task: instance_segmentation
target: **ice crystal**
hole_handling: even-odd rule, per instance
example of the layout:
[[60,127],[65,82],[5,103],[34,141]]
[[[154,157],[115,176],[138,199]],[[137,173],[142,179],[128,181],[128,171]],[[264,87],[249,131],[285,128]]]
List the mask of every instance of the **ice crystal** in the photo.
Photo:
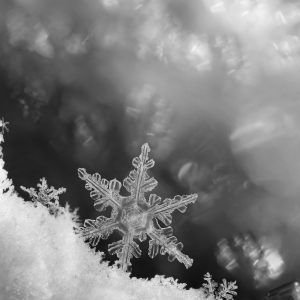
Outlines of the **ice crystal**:
[[48,186],[47,181],[44,177],[39,180],[42,182],[37,184],[38,190],[37,192],[34,188],[28,188],[21,186],[22,190],[28,193],[35,205],[39,203],[47,207],[50,213],[56,216],[60,213],[62,212],[60,207],[59,204],[59,195],[65,192],[67,190],[64,188],[55,189],[53,186],[49,187]]
[[207,296],[212,296],[216,300],[220,300],[224,299],[229,300],[233,299],[235,295],[237,295],[238,294],[234,291],[237,289],[236,281],[232,282],[226,282],[228,281],[224,278],[218,288],[218,284],[213,280],[212,281],[212,277],[209,272],[204,275],[204,279],[207,283],[202,284],[202,288]]
[[10,122],[6,122],[5,123],[4,118],[0,119],[1,134],[3,135],[6,130],[8,132],[9,131],[7,126],[9,123]]
[[[148,254],[152,259],[160,252],[161,255],[168,254],[168,260],[172,262],[176,259],[188,268],[192,265],[193,260],[181,252],[183,245],[173,234],[172,227],[168,226],[172,223],[172,214],[175,210],[179,210],[182,214],[186,211],[187,205],[195,202],[197,198],[196,194],[180,196],[176,195],[173,199],[169,198],[162,201],[160,197],[155,194],[151,194],[147,200],[144,195],[151,191],[156,187],[158,183],[154,178],[149,176],[147,171],[155,165],[154,160],[147,158],[150,150],[149,144],[144,144],[141,149],[141,154],[133,159],[132,164],[135,169],[130,172],[128,177],[124,178],[123,185],[130,195],[126,196],[120,195],[120,190],[122,186],[121,182],[115,179],[108,181],[102,177],[97,173],[90,175],[82,168],[78,169],[79,178],[86,182],[85,188],[90,191],[91,198],[95,201],[94,206],[97,211],[102,212],[108,207],[112,209],[110,217],[100,216],[95,220],[87,219],[81,229],[82,236],[90,242],[92,246],[96,246],[101,239],[105,239],[116,230],[122,235],[122,239],[116,242],[111,243],[108,247],[108,251],[111,255],[116,254],[118,258],[118,265],[126,272],[129,268],[133,257],[138,258],[142,255],[137,241],[143,242],[149,237],[149,243]],[[168,227],[162,227],[163,224]]]
[[9,123],[10,122],[5,122],[3,117],[1,120],[0,118],[0,142],[1,144],[4,140],[4,135],[6,130],[7,132],[9,131],[7,126]]

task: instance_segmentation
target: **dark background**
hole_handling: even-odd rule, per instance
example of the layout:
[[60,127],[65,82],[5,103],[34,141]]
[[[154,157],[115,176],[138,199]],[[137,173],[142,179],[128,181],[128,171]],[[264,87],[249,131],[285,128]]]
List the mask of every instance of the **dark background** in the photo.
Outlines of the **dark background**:
[[[231,4],[219,0],[208,6],[206,1],[86,1],[67,0],[59,1],[4,1],[0,2],[0,113],[9,124],[9,131],[6,135],[4,151],[6,166],[18,192],[26,199],[19,186],[34,187],[41,177],[46,177],[50,185],[67,187],[67,193],[61,196],[62,203],[68,202],[72,208],[78,207],[81,219],[96,218],[97,214],[82,181],[77,177],[77,168],[84,167],[91,173],[98,172],[105,178],[122,180],[132,168],[131,161],[144,142],[149,142],[156,164],[151,174],[160,182],[156,193],[163,197],[172,197],[177,194],[198,193],[199,199],[196,204],[189,206],[186,214],[174,213],[173,226],[175,235],[185,246],[183,252],[194,259],[193,267],[187,270],[178,262],[169,263],[164,255],[151,260],[147,255],[147,242],[142,243],[143,257],[133,261],[132,276],[150,278],[157,274],[172,276],[194,288],[200,288],[205,273],[209,271],[218,282],[222,279],[236,280],[239,287],[237,299],[260,299],[269,289],[298,278],[299,217],[299,151],[300,147],[297,76],[299,71],[299,57],[298,18],[299,8],[292,1],[258,4],[254,1]],[[222,257],[217,245],[221,239],[227,239],[238,266],[228,270],[225,249]],[[244,239],[237,247],[233,241],[248,232],[258,249],[249,250]],[[266,266],[263,254],[251,261],[244,253],[274,253]],[[108,242],[119,239],[115,233],[108,241],[102,241],[98,248],[106,254]],[[106,259],[113,261],[114,257],[106,255]],[[282,263],[278,267],[278,256]]]

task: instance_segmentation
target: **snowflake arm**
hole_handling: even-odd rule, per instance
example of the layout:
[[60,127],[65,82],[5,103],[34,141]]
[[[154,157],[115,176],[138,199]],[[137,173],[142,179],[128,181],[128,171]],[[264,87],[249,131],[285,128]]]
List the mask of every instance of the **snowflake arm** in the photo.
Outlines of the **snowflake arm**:
[[168,260],[172,263],[176,258],[180,262],[184,264],[186,268],[191,267],[193,263],[193,259],[190,258],[186,255],[181,252],[183,248],[183,244],[177,241],[177,237],[173,236],[173,231],[171,227],[167,227],[165,228],[158,228],[160,229],[153,228],[151,231],[147,233],[150,238],[149,245],[148,254],[150,258],[153,258],[160,252],[161,255],[168,254]]
[[[154,218],[161,221],[163,224],[167,226],[171,224],[172,220],[172,215],[171,215],[175,210],[179,210],[182,214],[186,211],[187,207],[187,205],[194,203],[197,199],[198,195],[196,194],[191,194],[193,195],[181,196],[177,195],[172,199],[168,198],[164,200],[160,205],[159,201],[161,200],[156,197],[152,196],[150,200],[150,205],[154,206],[153,207],[151,211],[153,212]],[[152,199],[155,198],[155,200]]]
[[134,236],[131,232],[127,232],[129,233],[124,234],[123,239],[116,242],[111,243],[108,247],[108,250],[111,255],[116,254],[119,259],[117,263],[121,268],[122,270],[126,272],[131,266],[131,261],[132,257],[138,258],[141,256],[141,252],[140,248],[137,243],[133,240]]
[[146,171],[151,168],[155,165],[154,159],[149,160],[148,155],[150,151],[150,148],[148,144],[144,144],[141,149],[141,154],[133,159],[132,164],[136,169],[130,172],[129,176],[124,179],[123,184],[127,191],[130,192],[133,197],[135,203],[145,202],[144,193],[151,191],[157,186],[158,182],[152,177],[150,178]]
[[90,191],[91,198],[95,201],[94,206],[97,211],[104,211],[107,206],[111,206],[113,209],[120,208],[121,206],[119,194],[119,191],[121,187],[121,183],[115,179],[110,181],[101,178],[100,174],[96,173],[92,175],[88,174],[84,168],[79,168],[78,171],[79,178],[86,181],[86,186],[85,184],[86,189]]
[[84,226],[80,228],[81,235],[82,235],[84,239],[89,240],[90,243],[92,247],[94,247],[99,243],[100,239],[107,239],[109,235],[111,235],[114,230],[118,229],[118,221],[117,221],[113,218],[107,218],[103,216],[99,216],[96,220],[87,219],[84,223]]

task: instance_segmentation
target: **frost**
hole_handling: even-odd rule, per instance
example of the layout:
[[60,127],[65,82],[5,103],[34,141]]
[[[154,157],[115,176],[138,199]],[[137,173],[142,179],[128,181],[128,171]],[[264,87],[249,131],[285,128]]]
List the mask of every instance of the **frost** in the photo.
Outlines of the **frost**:
[[212,295],[213,299],[220,300],[225,299],[229,300],[233,299],[235,295],[237,295],[238,294],[234,291],[237,289],[236,282],[237,281],[231,282],[227,282],[224,278],[218,289],[218,285],[213,279],[212,281],[212,276],[208,273],[204,274],[204,279],[207,283],[202,284],[202,290],[203,288],[205,294],[210,297]]
[[60,207],[59,204],[59,195],[65,192],[67,190],[64,188],[59,188],[58,190],[53,187],[54,186],[48,187],[47,181],[44,177],[39,180],[42,182],[37,184],[38,190],[37,192],[34,188],[26,188],[22,186],[21,187],[22,190],[28,193],[35,205],[39,203],[43,204],[42,205],[47,207],[50,213],[56,216],[60,213],[62,212]]
[[[94,206],[96,210],[100,212],[104,211],[107,207],[111,207],[112,211],[110,217],[100,216],[95,220],[85,220],[84,225],[81,229],[82,236],[90,242],[92,246],[96,246],[101,239],[105,239],[116,230],[122,235],[122,239],[116,242],[111,243],[108,247],[108,251],[111,255],[116,254],[119,259],[117,264],[126,272],[131,265],[131,260],[133,257],[138,258],[142,255],[137,241],[143,242],[149,237],[149,243],[148,254],[152,259],[159,253],[163,255],[168,253],[168,260],[172,262],[176,259],[188,268],[192,265],[193,260],[181,252],[183,245],[173,234],[172,227],[168,226],[172,223],[172,214],[176,209],[183,213],[187,210],[187,205],[195,202],[197,198],[196,194],[180,196],[176,195],[173,199],[169,198],[163,200],[155,194],[151,194],[147,200],[144,195],[151,191],[156,187],[158,183],[154,178],[149,176],[147,171],[155,165],[154,160],[147,158],[150,150],[149,144],[144,144],[141,149],[141,154],[133,159],[132,164],[134,168],[124,180],[123,185],[130,195],[126,196],[120,196],[120,190],[122,186],[121,182],[115,179],[108,181],[102,177],[97,173],[90,175],[82,168],[78,169],[79,178],[86,182],[85,188],[90,191],[91,198],[95,201]],[[169,227],[161,227],[162,224]]]

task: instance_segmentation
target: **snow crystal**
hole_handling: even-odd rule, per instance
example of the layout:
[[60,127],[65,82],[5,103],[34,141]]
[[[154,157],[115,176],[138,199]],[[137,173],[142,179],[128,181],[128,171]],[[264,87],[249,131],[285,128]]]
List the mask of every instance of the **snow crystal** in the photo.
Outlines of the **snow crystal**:
[[22,186],[21,187],[22,190],[28,193],[35,205],[35,206],[39,203],[40,203],[48,208],[49,212],[54,215],[57,216],[61,210],[59,204],[59,195],[65,192],[67,190],[64,188],[59,188],[57,191],[53,186],[49,187],[48,186],[47,181],[44,177],[39,180],[42,182],[37,184],[38,190],[37,192],[34,188],[26,188]]
[[212,281],[212,276],[208,273],[207,272],[204,276],[204,280],[207,282],[202,285],[202,286],[206,295],[210,297],[212,296],[217,300],[227,299],[228,300],[232,300],[237,293],[235,292],[236,288],[237,290],[236,281],[232,282],[226,282],[228,281],[224,278],[218,288],[218,284],[213,280]]
[[[141,149],[141,154],[133,159],[132,164],[135,169],[129,173],[129,176],[124,179],[123,185],[130,194],[129,196],[121,196],[119,192],[122,185],[118,180],[114,179],[110,181],[104,179],[97,173],[90,175],[82,167],[78,171],[79,177],[86,182],[86,189],[90,191],[91,198],[95,201],[94,206],[96,210],[100,212],[109,207],[113,209],[110,217],[99,216],[96,220],[89,219],[85,221],[81,231],[83,236],[90,241],[92,246],[96,246],[101,239],[106,239],[115,229],[122,235],[122,239],[109,245],[108,250],[110,254],[116,254],[119,259],[118,263],[125,272],[131,265],[131,257],[139,258],[141,255],[141,250],[135,240],[144,241],[150,237],[148,254],[152,259],[160,252],[161,255],[168,254],[168,260],[172,262],[176,259],[188,268],[192,265],[193,260],[181,252],[183,245],[173,234],[173,229],[169,226],[172,221],[172,214],[176,209],[183,213],[187,210],[187,205],[195,202],[197,198],[197,194],[180,196],[176,196],[172,199],[168,198],[162,201],[161,198],[151,193],[147,201],[144,194],[151,191],[159,184],[154,178],[149,176],[147,171],[155,165],[154,160],[147,158],[150,150],[149,144],[144,144]],[[161,227],[162,224],[169,227]]]

